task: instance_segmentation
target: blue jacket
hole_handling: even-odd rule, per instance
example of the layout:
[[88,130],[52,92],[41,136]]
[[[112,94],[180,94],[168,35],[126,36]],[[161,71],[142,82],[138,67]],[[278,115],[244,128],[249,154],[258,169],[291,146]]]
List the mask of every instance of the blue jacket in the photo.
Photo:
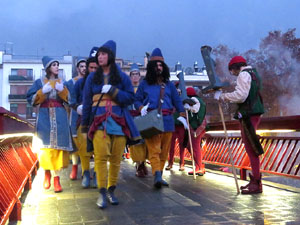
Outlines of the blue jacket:
[[84,80],[84,78],[80,78],[80,80],[79,78],[75,84],[75,97],[76,103],[77,105],[81,105],[83,100],[83,91],[82,84]]
[[77,137],[77,128],[76,130],[77,124],[78,116],[77,112],[72,108],[75,107],[76,103],[76,97],[75,90],[75,86],[78,80],[77,80],[73,78],[63,84],[68,88],[69,94],[68,102],[70,107],[70,111],[69,124],[71,128],[72,135],[73,137]]
[[[112,106],[112,113],[117,116],[121,118],[125,118],[126,123],[126,127],[130,130],[130,139],[136,140],[141,138],[139,133],[127,108],[131,104],[133,103],[134,99],[134,93],[132,85],[128,75],[123,72],[119,68],[119,73],[122,81],[118,84],[112,87],[109,93],[113,101],[119,105]],[[96,106],[92,106],[93,102],[93,96],[101,93],[104,83],[100,84],[95,84],[93,81],[95,74],[96,73],[92,73],[87,77],[83,92],[83,112],[82,119],[81,123],[83,132],[87,132],[87,128],[89,124],[90,117],[95,110]],[[107,112],[105,106],[98,106],[95,113],[95,117],[105,115]],[[114,122],[111,116],[108,122]],[[113,130],[112,133],[107,132],[110,134],[116,134],[120,135],[120,133],[113,133]],[[102,124],[98,129],[101,129]]]
[[[172,114],[174,107],[180,113],[185,111],[181,100],[176,89],[176,88],[172,82],[168,81],[166,84],[163,101],[162,110],[170,112],[163,115],[164,124],[164,128],[165,132],[173,132],[175,128],[174,127],[174,122]],[[149,85],[145,79],[140,84],[137,91],[135,96],[135,100],[134,104],[136,109],[140,109],[144,106],[150,103],[148,109],[149,110],[158,108],[159,99],[160,95],[160,85],[157,84],[153,85]]]
[[[37,136],[42,140],[43,144],[43,148],[49,148],[53,149],[69,151],[73,151],[70,129],[69,130],[68,117],[67,113],[62,103],[67,101],[68,91],[66,87],[61,93],[58,93],[53,89],[50,94],[43,94],[41,90],[43,86],[47,82],[42,82],[40,78],[33,83],[32,87],[28,90],[27,95],[27,100],[31,105],[35,106],[40,105],[37,118],[36,125]],[[48,104],[49,101],[55,101],[57,106],[53,107],[51,103]]]

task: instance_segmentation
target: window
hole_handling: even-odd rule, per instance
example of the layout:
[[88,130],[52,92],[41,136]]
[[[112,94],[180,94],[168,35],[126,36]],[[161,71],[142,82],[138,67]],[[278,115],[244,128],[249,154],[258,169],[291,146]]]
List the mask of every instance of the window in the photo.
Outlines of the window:
[[18,106],[18,104],[10,104],[10,111],[17,114]]
[[19,115],[20,116],[26,117],[25,116],[27,113],[27,105],[29,104],[25,103],[20,103],[16,104],[10,104],[10,111]]
[[14,76],[19,76],[24,77],[28,79],[33,79],[33,69],[11,69],[11,75]]
[[34,108],[29,104],[27,104],[26,107],[26,116],[27,120],[29,118],[35,118],[36,116],[36,108]]
[[31,86],[27,85],[11,85],[10,88],[10,94],[15,95],[26,95],[27,93],[27,92]]

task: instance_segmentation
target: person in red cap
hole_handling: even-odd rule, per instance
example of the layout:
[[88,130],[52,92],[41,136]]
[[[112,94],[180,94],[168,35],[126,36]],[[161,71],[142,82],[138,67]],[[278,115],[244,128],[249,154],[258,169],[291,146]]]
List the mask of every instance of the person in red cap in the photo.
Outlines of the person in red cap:
[[[186,89],[188,97],[190,97],[195,103],[194,105],[190,105],[186,103],[185,102],[184,108],[189,111],[188,112],[189,122],[190,126],[191,140],[192,144],[193,154],[195,165],[195,171],[196,175],[202,176],[205,172],[205,167],[203,163],[202,165],[202,155],[201,140],[205,133],[206,123],[205,117],[206,111],[206,105],[204,101],[198,96],[194,88],[193,87],[189,87]],[[191,147],[189,142],[187,148],[188,149],[191,154]],[[193,171],[191,171],[187,173],[190,175],[193,175]]]
[[[179,171],[183,171],[185,170],[184,165],[184,159],[185,143],[184,145],[185,130],[184,125],[178,120],[177,119],[180,115],[176,110],[173,115],[174,119],[175,126],[175,130],[172,134],[171,144],[169,152],[168,163],[167,167],[164,169],[169,170],[171,170],[173,166],[174,160],[174,155],[175,149],[176,139],[178,139],[180,160],[179,165],[180,165],[179,170]],[[177,82],[176,81],[175,86],[180,96],[181,93],[181,91],[179,88],[179,82]]]
[[237,103],[238,107],[234,117],[235,119],[239,119],[240,123],[242,139],[248,156],[250,160],[252,170],[252,174],[249,174],[250,178],[250,183],[241,187],[242,191],[242,194],[249,194],[262,193],[262,187],[260,169],[259,150],[261,146],[255,132],[260,122],[261,116],[264,112],[264,108],[262,98],[260,94],[261,86],[261,79],[255,69],[250,66],[248,66],[246,60],[241,56],[235,56],[230,61],[228,67],[229,70],[232,75],[237,76],[237,84],[234,91],[230,93],[223,93],[217,90],[214,96],[215,100],[220,100]]

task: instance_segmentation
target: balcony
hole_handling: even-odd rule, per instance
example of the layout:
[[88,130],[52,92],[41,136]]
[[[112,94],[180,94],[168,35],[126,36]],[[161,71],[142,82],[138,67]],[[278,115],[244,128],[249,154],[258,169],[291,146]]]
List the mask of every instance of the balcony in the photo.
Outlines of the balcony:
[[9,82],[21,82],[32,83],[34,80],[33,76],[25,76],[13,75],[9,75]]
[[9,101],[12,102],[26,102],[26,94],[9,94],[8,97]]

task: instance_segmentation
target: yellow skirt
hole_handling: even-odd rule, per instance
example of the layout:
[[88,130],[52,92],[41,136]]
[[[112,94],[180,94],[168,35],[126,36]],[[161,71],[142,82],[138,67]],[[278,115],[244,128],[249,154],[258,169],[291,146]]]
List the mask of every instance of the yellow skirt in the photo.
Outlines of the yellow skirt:
[[61,150],[51,149],[46,148],[42,148],[39,154],[39,162],[41,167],[45,170],[59,170],[63,168],[67,168],[69,163],[69,152]]

